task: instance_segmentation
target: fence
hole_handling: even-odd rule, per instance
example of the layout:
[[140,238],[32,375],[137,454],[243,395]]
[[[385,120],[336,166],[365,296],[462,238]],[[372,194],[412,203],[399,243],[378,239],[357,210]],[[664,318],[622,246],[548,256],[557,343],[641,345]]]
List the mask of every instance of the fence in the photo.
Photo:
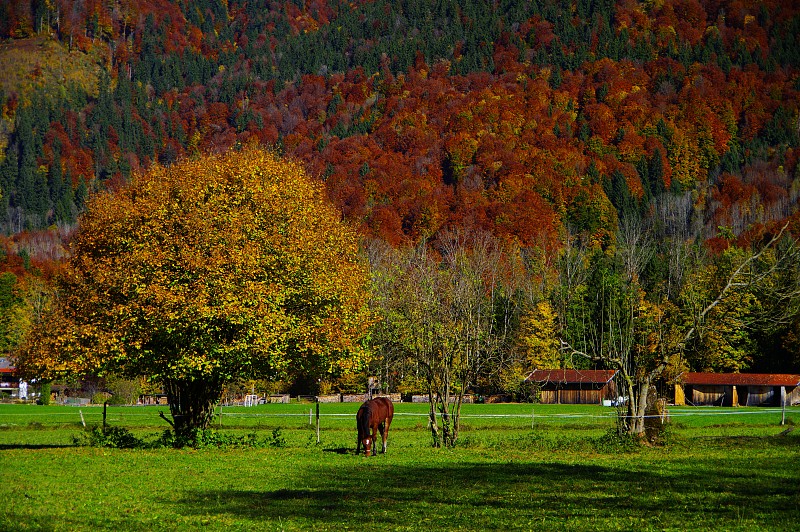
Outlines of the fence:
[[[571,426],[589,428],[607,428],[613,426],[620,413],[616,408],[593,405],[551,405],[508,403],[505,404],[464,405],[461,414],[462,425],[475,428],[518,428]],[[274,402],[249,407],[237,406],[223,406],[216,409],[215,426],[224,429],[268,429],[278,427],[300,427],[316,424],[318,406],[321,428],[350,430],[354,425],[358,403],[321,403],[313,404]],[[745,408],[695,407],[668,407],[666,414],[651,416],[684,424],[716,425],[749,423],[779,425],[788,418],[790,423],[800,424],[800,407],[794,406],[785,408],[757,407]],[[44,428],[73,427],[84,425],[99,425],[103,418],[103,407],[82,405],[68,406],[0,405],[0,429],[7,430],[32,426]],[[108,406],[107,420],[109,424],[133,429],[161,430],[167,427],[161,413],[169,417],[169,409],[164,406]],[[425,427],[429,415],[429,405],[417,403],[397,403],[392,427]]]

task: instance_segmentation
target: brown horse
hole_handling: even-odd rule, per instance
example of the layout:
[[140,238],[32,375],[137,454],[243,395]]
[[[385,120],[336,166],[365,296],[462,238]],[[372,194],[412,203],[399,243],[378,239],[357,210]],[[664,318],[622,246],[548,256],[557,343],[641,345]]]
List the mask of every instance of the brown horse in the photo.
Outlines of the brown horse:
[[376,435],[376,431],[380,431],[382,441],[383,453],[386,453],[388,431],[393,417],[394,411],[393,403],[388,399],[384,397],[379,397],[367,401],[362,404],[357,413],[357,424],[358,436],[356,454],[360,452],[361,445],[363,444],[366,456],[371,456],[373,453],[373,446]]

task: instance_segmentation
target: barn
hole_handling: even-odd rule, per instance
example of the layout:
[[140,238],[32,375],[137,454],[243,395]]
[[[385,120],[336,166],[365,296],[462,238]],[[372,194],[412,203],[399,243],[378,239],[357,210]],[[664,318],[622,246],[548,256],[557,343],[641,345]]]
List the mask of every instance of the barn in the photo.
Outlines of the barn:
[[616,370],[587,370],[537,369],[530,373],[524,382],[538,386],[540,402],[544,404],[602,404],[604,400],[613,400],[617,399],[616,387],[613,381]]
[[703,372],[688,372],[681,375],[675,388],[675,405],[716,406],[776,406],[800,404],[800,375],[788,374],[707,373]]
[[0,393],[8,394],[12,395],[19,392],[19,382],[15,376],[15,368],[10,359],[4,357],[0,357]]
[[0,357],[0,385],[6,387],[18,383],[18,381],[15,376],[16,370],[12,362],[9,358],[4,357]]

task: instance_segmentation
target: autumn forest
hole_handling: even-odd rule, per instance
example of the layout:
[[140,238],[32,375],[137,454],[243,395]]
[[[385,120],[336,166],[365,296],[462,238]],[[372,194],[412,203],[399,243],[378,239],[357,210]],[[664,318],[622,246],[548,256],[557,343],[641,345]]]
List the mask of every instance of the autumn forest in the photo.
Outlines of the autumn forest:
[[[309,372],[278,376],[300,386],[320,386],[343,391],[361,386],[363,374],[376,373],[395,390],[416,391],[426,383],[444,392],[455,383],[525,394],[520,377],[535,367],[624,368],[636,385],[666,382],[685,371],[800,372],[800,275],[794,241],[800,230],[800,4],[787,0],[532,0],[528,1],[148,0],[10,0],[0,5],[0,309],[0,350],[12,352],[56,297],[52,287],[91,196],[125,187],[133,177],[154,168],[257,146],[299,163],[324,189],[341,219],[357,230],[372,271],[370,363],[355,376],[334,372],[321,381]],[[455,372],[438,385],[432,376]]]

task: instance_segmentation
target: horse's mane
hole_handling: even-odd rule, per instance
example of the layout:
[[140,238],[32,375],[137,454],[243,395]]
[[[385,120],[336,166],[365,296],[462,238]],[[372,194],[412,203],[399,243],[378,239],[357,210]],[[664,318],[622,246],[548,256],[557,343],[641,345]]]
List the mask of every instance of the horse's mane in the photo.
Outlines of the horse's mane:
[[371,411],[371,406],[369,403],[365,403],[361,407],[357,421],[359,431],[364,437],[370,433],[370,429],[369,425],[372,412]]

